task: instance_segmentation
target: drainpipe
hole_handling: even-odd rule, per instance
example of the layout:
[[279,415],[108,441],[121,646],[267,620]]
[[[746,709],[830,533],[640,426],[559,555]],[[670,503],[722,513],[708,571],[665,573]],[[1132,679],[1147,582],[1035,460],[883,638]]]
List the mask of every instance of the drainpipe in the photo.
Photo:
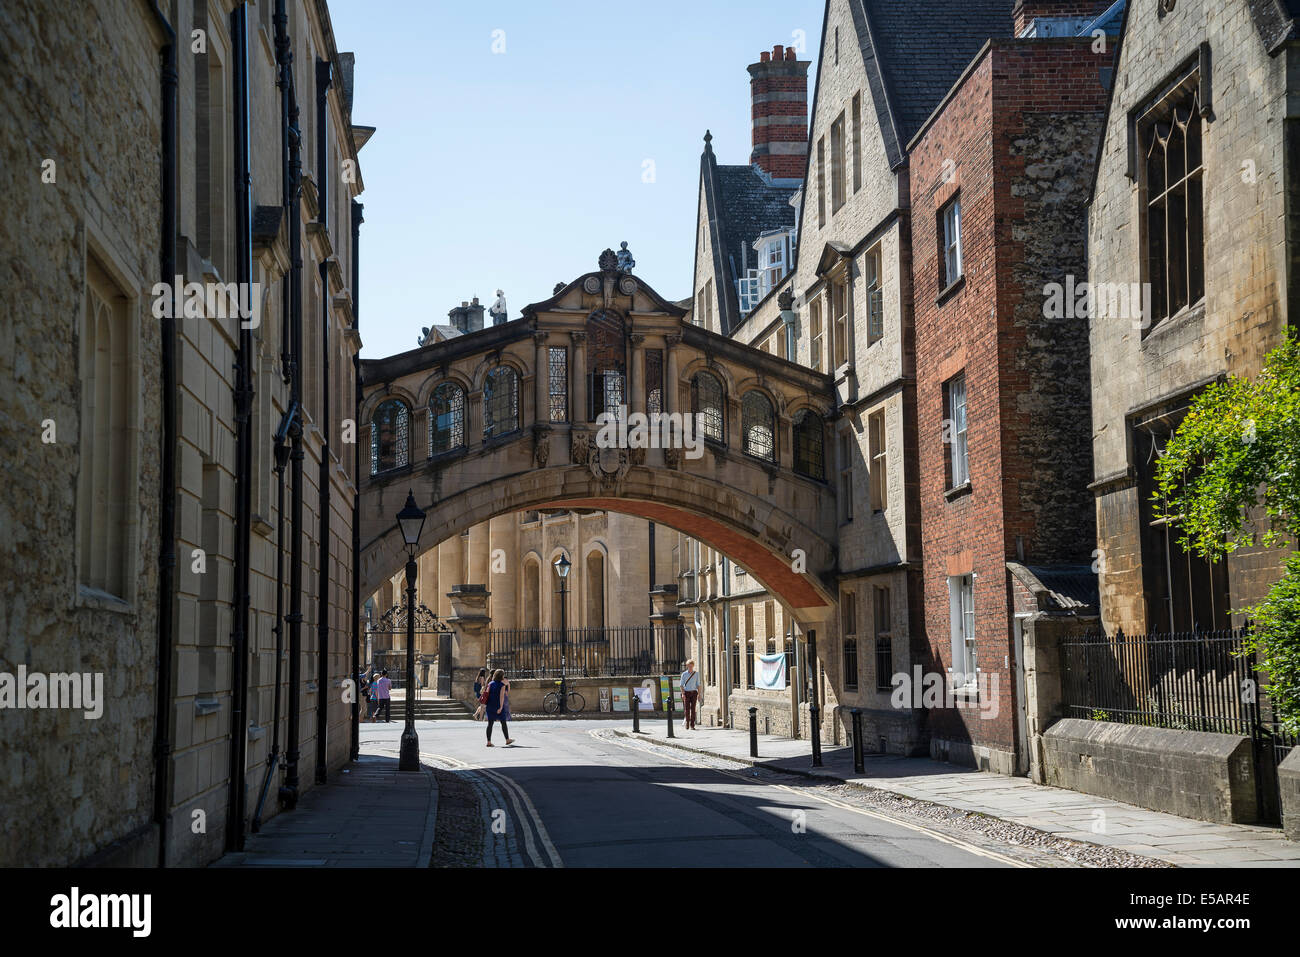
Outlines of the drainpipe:
[[272,745],[257,805],[251,823],[251,830],[256,834],[260,829],[264,804],[269,790],[269,785],[280,757],[280,725],[283,649],[283,576],[284,504],[285,469],[289,462],[288,432],[297,415],[297,406],[292,406],[284,415],[275,436],[274,451],[277,480],[277,525],[275,623],[273,630],[276,639]]
[[730,614],[730,563],[728,558],[721,557],[723,635],[727,666],[725,670],[727,695],[721,702],[726,715],[726,727],[732,727],[731,721],[730,696],[734,690],[732,672],[732,642]]
[[[230,756],[228,813],[225,844],[228,851],[243,850],[246,806],[248,625],[250,599],[252,447],[251,410],[254,393],[252,378],[252,333],[242,313],[239,317],[238,347],[233,394],[236,424],[236,471],[235,572],[233,589],[231,750]],[[234,142],[236,213],[236,277],[244,302],[243,290],[251,289],[252,273],[248,79],[246,4],[240,4],[230,14],[230,33],[233,49]]]
[[276,0],[275,20],[277,60],[279,64],[283,103],[287,99],[288,188],[285,198],[286,214],[289,220],[290,265],[288,324],[290,328],[288,361],[291,403],[298,411],[289,429],[291,471],[289,612],[286,618],[289,628],[289,675],[285,782],[278,793],[285,809],[295,808],[299,793],[300,719],[303,571],[302,537],[303,519],[303,438],[301,418],[302,385],[301,366],[303,337],[301,284],[302,278],[300,203],[301,183],[301,140],[298,109],[291,70],[292,56],[287,29],[286,0]]
[[[359,441],[354,441],[354,487],[352,513],[351,602],[352,640],[352,680],[356,680],[361,671],[360,652],[360,522],[359,493],[361,458]],[[353,308],[353,329],[359,333],[359,236],[363,206],[352,199],[351,204],[352,245],[352,265],[351,288]],[[360,707],[359,688],[354,691],[352,707],[351,760],[359,760],[359,721]],[[359,429],[361,402],[361,383],[359,355],[353,355],[354,390],[354,432]]]
[[[315,782],[320,785],[327,782],[329,681],[329,626],[331,495],[331,430],[330,377],[331,319],[328,265],[322,261],[318,266],[321,294],[321,432],[323,439],[319,468],[318,489],[319,500],[317,628],[317,701]],[[319,193],[318,222],[322,228],[328,229],[329,189],[327,129],[328,91],[331,84],[330,61],[316,61],[317,155],[316,164]]]
[[[161,322],[161,383],[160,500],[158,578],[158,642],[154,744],[154,818],[158,828],[158,867],[167,867],[169,770],[171,757],[171,687],[175,567],[176,497],[176,334],[174,318],[164,317]],[[161,239],[160,262],[162,281],[170,285],[175,282],[177,221],[177,90],[178,84],[176,34],[156,2],[152,10],[166,38],[161,52]]]
[[[291,70],[292,56],[287,29],[287,15],[284,1],[276,0],[275,12],[273,18],[275,55],[277,66],[277,86],[280,92],[280,140],[282,191],[282,204],[287,214],[290,208],[290,199],[293,189],[289,141],[290,113],[293,79]],[[290,322],[292,293],[290,284],[286,283],[282,286],[281,356],[281,378],[286,385],[292,382],[292,351]]]

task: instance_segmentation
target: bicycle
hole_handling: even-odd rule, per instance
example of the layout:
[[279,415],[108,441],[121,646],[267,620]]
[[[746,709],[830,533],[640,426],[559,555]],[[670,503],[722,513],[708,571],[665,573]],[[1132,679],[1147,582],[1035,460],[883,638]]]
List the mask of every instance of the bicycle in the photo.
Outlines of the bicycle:
[[[558,712],[581,713],[585,708],[585,698],[576,691],[568,691],[567,696],[562,694],[562,691],[552,691],[543,698],[543,709],[546,714],[554,714]],[[557,680],[555,684],[563,686],[563,682]]]

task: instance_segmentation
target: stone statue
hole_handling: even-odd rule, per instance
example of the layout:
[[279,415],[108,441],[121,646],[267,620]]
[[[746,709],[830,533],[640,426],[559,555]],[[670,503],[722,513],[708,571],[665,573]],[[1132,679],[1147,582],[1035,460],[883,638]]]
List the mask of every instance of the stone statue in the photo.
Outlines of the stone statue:
[[620,272],[630,273],[635,266],[635,261],[632,255],[628,249],[628,243],[624,240],[620,245],[620,249],[617,255],[617,267]]
[[508,308],[502,289],[497,289],[496,294],[497,298],[491,306],[489,310],[492,320],[492,326],[503,324],[507,321]]

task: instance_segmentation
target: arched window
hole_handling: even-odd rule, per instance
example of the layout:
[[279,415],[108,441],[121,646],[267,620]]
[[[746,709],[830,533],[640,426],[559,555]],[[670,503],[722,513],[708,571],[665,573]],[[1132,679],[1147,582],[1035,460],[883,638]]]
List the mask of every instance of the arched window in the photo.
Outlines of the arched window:
[[389,399],[380,404],[373,415],[371,435],[371,474],[406,466],[409,461],[409,446],[408,437],[409,409],[401,399]]
[[429,405],[428,444],[430,456],[446,452],[464,445],[465,393],[459,386],[453,383],[442,383],[435,389]]
[[751,390],[744,395],[742,403],[743,452],[768,461],[775,461],[775,418],[772,403],[765,394],[757,390]]
[[518,376],[514,369],[507,366],[499,366],[488,373],[483,390],[484,425],[483,434],[485,440],[515,431],[519,426],[518,397]]
[[824,452],[824,423],[821,416],[809,409],[803,409],[795,415],[792,425],[794,468],[797,473],[821,481],[825,481]]
[[585,626],[589,628],[605,628],[605,568],[604,555],[595,550],[586,557],[586,617]]
[[691,382],[691,394],[692,412],[702,416],[701,425],[704,436],[719,442],[724,441],[723,389],[719,379],[711,373],[702,371],[695,374]]

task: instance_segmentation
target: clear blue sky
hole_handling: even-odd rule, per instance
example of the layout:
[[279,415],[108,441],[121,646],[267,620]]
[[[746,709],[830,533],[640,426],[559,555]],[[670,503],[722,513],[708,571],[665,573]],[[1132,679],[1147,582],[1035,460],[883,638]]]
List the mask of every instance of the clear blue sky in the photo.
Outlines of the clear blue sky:
[[[363,356],[377,357],[414,348],[420,327],[445,322],[448,309],[476,295],[487,305],[503,287],[514,319],[525,304],[548,298],[554,285],[596,268],[598,252],[627,240],[640,276],[669,300],[690,296],[701,137],[710,128],[720,163],[746,164],[750,149],[748,64],[775,44],[794,45],[803,31],[811,94],[824,0],[730,2],[669,0],[648,4],[624,2],[487,3],[378,0],[333,0],[329,6],[339,49],[357,54],[353,122],[378,128],[360,156],[364,184],[360,292]],[[493,53],[494,31],[503,31],[504,53]],[[642,182],[647,159],[654,163],[654,182]]]

